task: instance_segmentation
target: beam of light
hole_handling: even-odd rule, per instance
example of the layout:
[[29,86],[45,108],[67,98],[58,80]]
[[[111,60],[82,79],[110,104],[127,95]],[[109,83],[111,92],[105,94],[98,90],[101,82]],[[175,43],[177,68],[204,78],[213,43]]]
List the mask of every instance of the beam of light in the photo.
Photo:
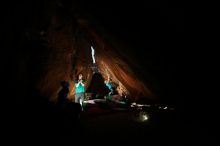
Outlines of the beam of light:
[[94,54],[95,56],[95,51],[91,45],[91,52],[92,56],[93,64],[95,64],[95,59]]

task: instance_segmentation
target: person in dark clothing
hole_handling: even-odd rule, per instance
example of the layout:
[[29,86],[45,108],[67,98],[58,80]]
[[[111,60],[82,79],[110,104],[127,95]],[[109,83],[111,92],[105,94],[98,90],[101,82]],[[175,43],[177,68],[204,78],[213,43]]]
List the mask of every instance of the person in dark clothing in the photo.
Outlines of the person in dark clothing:
[[66,105],[68,101],[69,86],[69,83],[65,81],[62,81],[61,84],[62,88],[59,92],[58,94],[57,105],[59,108],[65,108]]

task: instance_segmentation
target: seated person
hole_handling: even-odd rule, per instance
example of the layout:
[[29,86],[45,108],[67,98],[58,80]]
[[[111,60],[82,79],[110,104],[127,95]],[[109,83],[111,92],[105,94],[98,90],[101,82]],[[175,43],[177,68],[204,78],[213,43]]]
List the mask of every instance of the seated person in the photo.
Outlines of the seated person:
[[110,90],[109,95],[113,95],[114,94],[114,90],[115,88],[112,82],[112,80],[109,76],[108,78],[105,82],[105,84],[108,88]]
[[122,84],[121,83],[120,81],[119,84],[116,89],[115,88],[114,94],[108,94],[105,98],[105,99],[116,102],[126,102],[127,100],[127,96],[126,91]]

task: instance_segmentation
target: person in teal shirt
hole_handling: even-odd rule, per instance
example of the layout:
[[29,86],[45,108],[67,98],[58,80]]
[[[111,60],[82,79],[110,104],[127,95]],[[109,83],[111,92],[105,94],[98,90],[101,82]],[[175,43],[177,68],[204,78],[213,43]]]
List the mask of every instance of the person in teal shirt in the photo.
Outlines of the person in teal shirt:
[[108,88],[110,90],[109,95],[112,95],[114,92],[114,86],[112,82],[112,80],[109,76],[108,78],[105,82],[105,84]]
[[85,96],[85,81],[83,80],[83,76],[81,72],[78,76],[78,78],[79,79],[75,80],[75,103],[80,103],[80,104],[82,108],[83,111],[83,105],[82,107]]

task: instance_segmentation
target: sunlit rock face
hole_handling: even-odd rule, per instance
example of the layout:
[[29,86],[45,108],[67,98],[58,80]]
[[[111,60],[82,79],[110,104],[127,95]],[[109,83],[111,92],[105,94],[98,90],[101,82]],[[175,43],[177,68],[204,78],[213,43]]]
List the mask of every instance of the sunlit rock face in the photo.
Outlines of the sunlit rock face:
[[130,58],[125,57],[126,55],[124,51],[122,50],[125,48],[117,48],[117,49],[112,47],[108,44],[93,30],[90,31],[92,37],[95,41],[97,45],[96,46],[97,50],[96,52],[97,64],[99,68],[101,73],[106,80],[109,75],[111,77],[114,83],[115,83],[122,88],[122,92],[127,95],[131,96],[132,98],[145,97],[152,98],[153,96],[152,92],[146,87],[137,75],[136,75],[134,70],[132,70],[134,67],[132,62],[131,61],[129,65],[129,62],[132,57],[133,56],[129,56]]

